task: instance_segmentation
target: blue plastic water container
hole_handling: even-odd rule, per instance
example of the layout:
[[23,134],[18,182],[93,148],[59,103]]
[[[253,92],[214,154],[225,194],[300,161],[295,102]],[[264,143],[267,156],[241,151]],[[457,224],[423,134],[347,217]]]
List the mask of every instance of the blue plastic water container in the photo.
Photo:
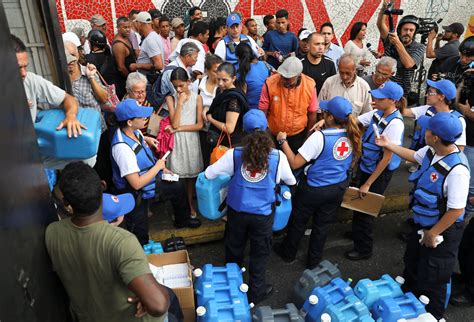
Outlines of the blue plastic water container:
[[146,255],[155,254],[160,254],[164,252],[164,251],[160,242],[156,242],[152,240],[149,240],[149,243],[144,245],[143,248],[144,248],[144,252]]
[[409,292],[401,296],[393,298],[388,297],[386,298],[382,298],[374,303],[373,310],[372,309],[373,316],[377,321],[384,322],[395,322],[401,319],[412,319],[416,318],[422,314],[426,313],[425,306],[415,297],[413,293]]
[[381,298],[388,297],[398,297],[403,295],[403,291],[401,290],[400,283],[395,280],[388,274],[383,274],[379,280],[373,281],[369,279],[363,279],[358,282],[354,288],[354,292],[357,297],[364,302],[365,305],[371,309],[374,303]]
[[209,301],[205,306],[200,306],[196,309],[197,317],[197,322],[233,322],[237,321],[244,322],[251,322],[250,308],[248,304],[241,302],[237,299],[230,303],[222,302],[218,302],[213,300]]
[[248,286],[245,284],[239,284],[234,280],[230,280],[227,285],[223,284],[203,283],[202,286],[195,290],[196,297],[198,306],[203,306],[210,301],[215,301],[221,303],[232,303],[237,300],[243,303],[248,305],[248,301],[246,292],[248,291]]
[[321,287],[327,285],[332,279],[342,276],[339,270],[335,265],[328,261],[324,260],[315,268],[311,270],[308,269],[304,270],[303,274],[296,283],[293,290],[293,297],[295,305],[299,308],[301,308],[306,300],[311,294],[311,293],[315,287]]
[[292,209],[292,205],[290,188],[285,185],[280,185],[280,192],[277,196],[277,200],[281,203],[275,208],[274,222],[272,228],[273,231],[279,231],[283,229],[287,226]]
[[344,299],[340,302],[336,304],[331,304],[327,306],[325,312],[329,314],[331,318],[331,322],[369,322],[373,322],[374,320],[371,316],[369,310],[365,304],[359,299],[354,295],[349,295]]
[[332,304],[336,304],[340,302],[350,295],[355,295],[350,285],[350,281],[345,281],[340,278],[335,278],[328,284],[326,286],[314,288],[311,294],[305,302],[303,306],[303,309],[306,313],[305,321],[310,322],[317,322],[321,321],[321,316],[324,311],[328,305]]
[[53,157],[60,159],[86,159],[92,157],[97,154],[101,133],[100,113],[92,108],[79,108],[77,118],[81,124],[87,127],[87,130],[82,128],[82,134],[75,138],[68,138],[66,127],[58,131],[55,129],[65,117],[65,113],[63,109],[51,109],[39,112],[34,126],[36,132],[38,145],[41,155]]
[[234,280],[239,284],[243,284],[243,278],[242,274],[245,270],[240,268],[236,263],[228,263],[224,266],[215,266],[211,264],[205,264],[201,269],[197,269],[194,271],[195,281],[195,289],[200,288],[203,283],[221,284],[228,285],[229,281]]
[[203,172],[198,175],[196,183],[196,188],[197,202],[199,213],[204,217],[211,220],[215,220],[221,218],[225,213],[225,211],[220,212],[219,208],[227,195],[227,189],[231,176],[223,175],[211,180],[206,178]]

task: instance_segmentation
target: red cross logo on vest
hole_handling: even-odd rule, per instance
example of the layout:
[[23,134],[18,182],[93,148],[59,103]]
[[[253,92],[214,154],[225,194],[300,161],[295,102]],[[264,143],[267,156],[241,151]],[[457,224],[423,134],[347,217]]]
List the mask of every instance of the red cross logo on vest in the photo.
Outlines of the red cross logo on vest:
[[261,172],[254,169],[251,169],[242,165],[241,168],[241,172],[242,176],[246,181],[251,182],[258,182],[262,180],[266,177],[268,171],[266,170]]
[[340,137],[336,142],[333,147],[333,157],[337,160],[344,160],[351,155],[352,151],[352,146],[348,138],[346,137]]
[[111,199],[116,203],[118,203],[119,202],[119,198],[117,196],[113,195],[111,195]]
[[436,182],[438,179],[438,174],[436,172],[432,172],[430,175],[430,181],[432,182]]

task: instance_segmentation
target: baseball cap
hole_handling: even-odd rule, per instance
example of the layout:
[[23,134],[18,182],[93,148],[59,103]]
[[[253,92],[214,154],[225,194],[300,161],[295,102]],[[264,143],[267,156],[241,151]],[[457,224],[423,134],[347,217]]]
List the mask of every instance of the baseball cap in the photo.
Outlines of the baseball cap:
[[174,28],[176,28],[181,25],[184,25],[184,23],[183,19],[182,19],[178,17],[174,18],[173,18],[171,22],[171,26]]
[[135,99],[125,99],[119,103],[116,107],[116,117],[118,121],[123,121],[135,118],[142,117],[149,117],[153,111],[153,107],[146,107],[139,105]]
[[111,222],[117,218],[121,216],[125,215],[129,213],[134,209],[135,205],[135,201],[134,197],[131,193],[127,193],[119,195],[114,195],[103,193],[102,206],[103,204],[103,218],[109,222]]
[[159,18],[161,18],[162,14],[158,9],[151,9],[148,11],[152,19]]
[[435,81],[427,80],[427,82],[428,86],[434,88],[438,90],[449,100],[453,100],[456,96],[456,86],[450,80],[444,79],[443,80]]
[[291,78],[299,75],[302,73],[303,67],[302,62],[296,57],[291,56],[284,60],[277,70],[280,75],[285,78]]
[[106,24],[106,21],[103,16],[99,14],[94,14],[90,19],[90,23],[98,26],[102,26],[102,25]]
[[75,61],[77,61],[77,58],[76,57],[72,55],[66,50],[65,52],[67,63],[68,65]]
[[346,120],[348,115],[352,114],[352,105],[350,101],[343,97],[339,96],[335,96],[335,97],[328,101],[320,101],[319,104],[321,109],[328,112],[338,119],[342,120]]
[[233,13],[229,15],[226,20],[226,24],[229,28],[230,27],[235,24],[239,24],[241,23],[241,19],[239,15],[235,13]]
[[299,38],[299,40],[304,40],[308,38],[312,33],[312,32],[308,30],[304,30],[300,33]]
[[447,26],[442,26],[443,29],[448,32],[453,32],[459,34],[457,35],[462,35],[464,32],[464,27],[461,23],[455,22],[457,23],[453,23]]
[[138,13],[134,21],[142,23],[146,23],[147,24],[152,22],[151,14],[145,11],[141,11],[143,12]]
[[458,117],[452,113],[448,112],[440,112],[431,117],[424,115],[417,119],[418,124],[423,128],[426,128],[432,131],[433,134],[448,142],[452,143],[456,141],[461,135],[463,130],[461,122]]
[[387,98],[392,99],[397,101],[400,100],[403,95],[403,90],[401,86],[394,82],[390,81],[388,81],[381,85],[381,86],[374,90],[369,91],[369,92],[374,98],[379,99],[383,99]]
[[243,121],[243,128],[245,132],[251,132],[257,129],[264,131],[267,129],[268,125],[266,117],[263,111],[262,111],[258,109],[251,109],[246,113],[244,114]]
[[63,43],[67,41],[71,42],[77,47],[81,46],[81,43],[79,38],[75,33],[71,32],[67,32],[62,34]]

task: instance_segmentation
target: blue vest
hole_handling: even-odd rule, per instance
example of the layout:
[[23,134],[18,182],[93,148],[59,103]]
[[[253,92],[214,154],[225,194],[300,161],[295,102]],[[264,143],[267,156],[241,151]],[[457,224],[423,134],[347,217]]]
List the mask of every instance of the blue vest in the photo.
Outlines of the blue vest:
[[[425,146],[426,146],[425,140],[425,136],[426,128],[420,126],[420,127],[415,130],[410,148],[410,149],[415,150],[415,151],[420,149]],[[425,115],[429,117],[431,117],[437,114],[435,107],[431,106],[430,106],[426,112]],[[462,118],[463,116],[458,112],[453,110],[449,111],[458,117],[458,118]]]
[[[227,34],[224,38],[224,40],[226,48],[226,57],[225,61],[234,64],[234,65],[238,63],[238,60],[236,56],[235,51],[237,46]],[[246,35],[242,34],[240,36],[240,43],[247,43],[250,47],[251,45],[250,41]]]
[[242,148],[235,148],[233,153],[234,163],[234,174],[229,184],[227,199],[227,205],[238,212],[244,212],[259,215],[271,215],[273,211],[272,207],[276,199],[276,178],[279,161],[279,152],[274,149],[269,156],[268,168],[266,173],[258,173],[246,169],[242,162],[242,156],[243,152]]
[[353,159],[352,146],[345,129],[327,129],[321,131],[324,140],[323,149],[321,153],[307,171],[307,182],[309,186],[316,187],[322,187],[337,184],[346,180],[347,178],[347,172],[351,165]]
[[[468,162],[463,152],[454,152],[444,157],[431,165],[434,155],[434,150],[429,148],[420,168],[409,176],[409,181],[415,183],[415,186],[411,193],[411,205],[414,215],[414,222],[424,227],[430,227],[436,224],[444,213],[447,211],[447,196],[444,195],[443,188],[445,180],[448,175],[453,168],[459,165],[465,166],[469,169]],[[459,222],[463,221],[465,212],[455,221]]]
[[[144,138],[139,131],[135,131],[135,135],[140,141],[141,145],[126,135],[119,129],[117,129],[112,140],[112,146],[119,144],[127,144],[135,154],[137,159],[138,166],[140,170],[139,175],[142,175],[155,165],[156,161],[154,156],[148,145],[144,142]],[[133,188],[129,185],[125,178],[121,177],[119,168],[112,156],[112,160],[113,180],[118,190],[126,190],[134,192]],[[149,199],[155,196],[155,179],[153,178],[146,186],[141,189],[143,199]]]
[[[362,153],[360,167],[365,173],[372,174],[378,163],[383,158],[383,149],[375,144],[375,132],[374,134],[373,124],[377,125],[380,134],[382,134],[386,127],[389,125],[392,120],[397,119],[403,120],[401,113],[397,110],[390,114],[387,118],[383,118],[383,111],[378,110],[373,115],[371,122],[364,135],[362,141]],[[393,170],[397,169],[400,163],[400,157],[394,154],[393,154],[390,162],[387,168]],[[403,142],[403,132],[401,136]]]

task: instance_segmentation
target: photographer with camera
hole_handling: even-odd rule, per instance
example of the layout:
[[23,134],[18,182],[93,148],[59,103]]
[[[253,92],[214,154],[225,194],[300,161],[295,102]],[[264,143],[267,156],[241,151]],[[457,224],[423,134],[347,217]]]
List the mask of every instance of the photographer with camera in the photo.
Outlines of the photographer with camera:
[[[377,20],[377,26],[384,44],[385,51],[384,55],[391,57],[397,60],[397,73],[390,79],[403,87],[405,97],[410,92],[412,79],[416,70],[422,63],[425,52],[425,46],[415,41],[415,35],[419,27],[418,18],[412,15],[404,16],[400,21],[395,32],[393,29],[393,15],[400,15],[404,12],[399,9],[394,9],[392,1],[384,0]],[[390,29],[385,22],[387,15],[389,17]]]
[[[432,79],[431,78],[433,73],[436,69],[438,65],[439,67],[447,58],[459,55],[458,54],[458,50],[460,43],[459,39],[464,32],[464,26],[460,23],[453,23],[448,26],[443,26],[444,32],[437,35],[437,29],[432,29],[429,33],[427,39],[428,41],[426,51],[426,57],[431,59],[435,58],[433,61],[428,73],[428,78]],[[441,47],[440,45],[441,41],[447,41],[447,43]],[[433,42],[436,38],[435,44],[433,49]]]

